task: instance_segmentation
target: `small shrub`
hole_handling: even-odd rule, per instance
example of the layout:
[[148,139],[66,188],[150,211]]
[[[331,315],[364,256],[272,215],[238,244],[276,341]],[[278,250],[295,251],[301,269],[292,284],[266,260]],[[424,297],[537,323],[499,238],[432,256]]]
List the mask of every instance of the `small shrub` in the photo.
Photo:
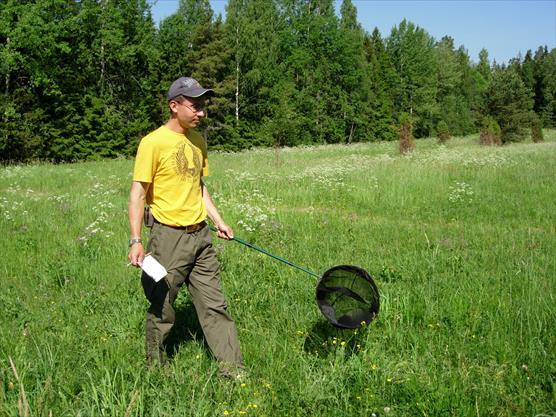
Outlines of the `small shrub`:
[[480,134],[480,145],[501,145],[502,142],[501,137],[501,131],[500,127],[498,123],[494,118],[488,116],[484,118]]
[[399,144],[400,154],[406,154],[411,151],[415,148],[415,142],[414,138],[412,134],[412,123],[410,115],[406,113],[401,113],[399,120]]
[[446,142],[450,139],[450,135],[449,130],[447,123],[443,120],[442,120],[438,123],[437,128],[437,132],[438,142],[442,144]]
[[542,129],[542,122],[540,118],[535,114],[533,114],[531,124],[531,135],[532,141],[536,143],[544,141],[544,137]]

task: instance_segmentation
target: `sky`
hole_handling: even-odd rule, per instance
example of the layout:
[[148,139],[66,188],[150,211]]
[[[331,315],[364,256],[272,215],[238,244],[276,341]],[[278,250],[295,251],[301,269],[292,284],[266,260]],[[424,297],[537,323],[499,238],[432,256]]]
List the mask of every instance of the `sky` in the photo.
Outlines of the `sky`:
[[[496,60],[498,64],[506,63],[520,53],[523,57],[529,48],[534,52],[540,46],[546,45],[549,50],[556,47],[556,0],[351,0],[358,10],[358,20],[366,31],[371,32],[377,26],[383,37],[387,37],[391,31],[392,27],[396,26],[405,18],[424,29],[438,41],[445,35],[453,37],[456,48],[462,45],[466,48],[472,61],[478,62],[478,54],[483,47],[488,51],[490,60]],[[178,0],[150,0],[154,20],[157,24],[165,17],[175,12],[178,6]],[[227,0],[209,0],[215,15],[221,14],[224,18]],[[335,0],[338,16],[341,0]]]

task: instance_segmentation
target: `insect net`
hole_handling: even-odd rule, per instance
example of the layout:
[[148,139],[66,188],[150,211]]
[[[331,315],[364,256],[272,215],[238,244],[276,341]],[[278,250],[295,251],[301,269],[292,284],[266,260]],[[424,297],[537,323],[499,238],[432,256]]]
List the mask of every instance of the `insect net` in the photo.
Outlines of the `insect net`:
[[337,327],[342,328],[354,329],[370,323],[379,312],[379,292],[372,278],[364,269],[349,265],[341,265],[332,268],[325,272],[317,284],[316,295],[317,304],[327,320]]

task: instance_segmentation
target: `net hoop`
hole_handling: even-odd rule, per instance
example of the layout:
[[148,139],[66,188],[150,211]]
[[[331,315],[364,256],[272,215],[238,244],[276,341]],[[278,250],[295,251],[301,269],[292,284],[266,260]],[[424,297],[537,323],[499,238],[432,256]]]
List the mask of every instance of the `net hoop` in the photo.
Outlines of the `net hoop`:
[[[316,298],[317,304],[321,312],[330,323],[339,328],[348,329],[355,329],[370,324],[378,314],[380,307],[379,294],[378,289],[374,281],[368,272],[359,267],[351,265],[338,265],[326,271],[318,281],[316,289]],[[358,286],[363,285],[365,288],[365,293],[366,297],[362,296],[352,289],[346,286],[331,286],[330,282],[339,271],[345,274],[353,275],[353,280],[358,279]],[[338,313],[329,299],[331,293],[338,294],[338,297],[347,297],[358,303],[359,307],[348,312],[339,314]]]

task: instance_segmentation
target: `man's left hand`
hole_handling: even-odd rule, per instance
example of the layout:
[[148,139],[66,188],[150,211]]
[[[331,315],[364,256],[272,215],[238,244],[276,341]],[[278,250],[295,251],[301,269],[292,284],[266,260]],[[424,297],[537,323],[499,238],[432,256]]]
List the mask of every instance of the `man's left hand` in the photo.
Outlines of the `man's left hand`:
[[229,240],[233,239],[234,236],[232,228],[228,225],[224,223],[223,223],[216,225],[217,232],[217,236],[222,239]]

